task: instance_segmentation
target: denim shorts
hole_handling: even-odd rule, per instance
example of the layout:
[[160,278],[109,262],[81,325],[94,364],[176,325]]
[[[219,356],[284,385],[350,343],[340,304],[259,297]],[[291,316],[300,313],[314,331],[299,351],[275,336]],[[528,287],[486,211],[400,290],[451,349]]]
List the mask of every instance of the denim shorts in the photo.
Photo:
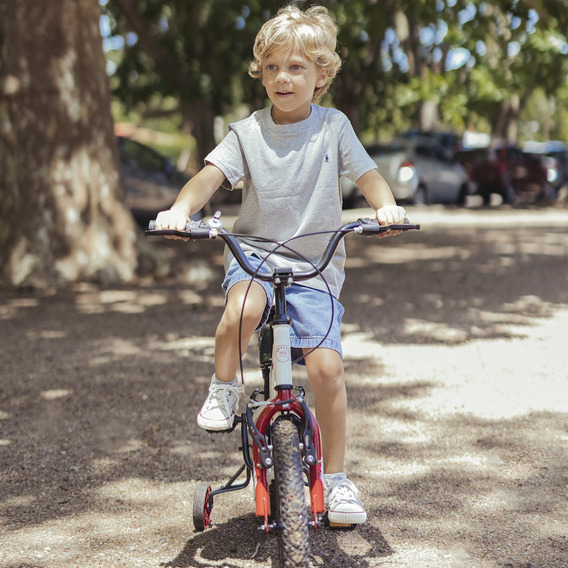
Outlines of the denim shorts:
[[[305,365],[302,348],[326,348],[335,350],[342,358],[341,339],[341,320],[345,309],[336,298],[325,292],[303,285],[294,283],[286,288],[287,311],[291,321],[290,338],[293,364]],[[251,277],[242,270],[237,261],[233,259],[229,266],[222,286],[226,294],[232,286],[241,281],[252,281]],[[266,307],[257,331],[265,324],[268,319],[270,308],[273,302],[274,294],[272,283],[259,280],[254,280],[265,289],[267,300]],[[250,263],[256,269],[262,264],[262,260],[254,254],[248,256]]]

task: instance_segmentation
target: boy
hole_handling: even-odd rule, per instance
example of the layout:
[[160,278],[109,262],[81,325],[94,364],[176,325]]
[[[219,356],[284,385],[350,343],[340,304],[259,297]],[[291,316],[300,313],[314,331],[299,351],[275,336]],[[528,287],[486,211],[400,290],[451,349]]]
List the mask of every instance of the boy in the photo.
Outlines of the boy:
[[[272,105],[230,126],[228,135],[207,157],[205,167],[184,186],[171,210],[159,213],[156,228],[184,228],[188,217],[204,205],[221,184],[231,189],[244,181],[241,209],[233,229],[235,233],[255,235],[281,242],[297,235],[335,229],[341,225],[341,204],[340,177],[344,174],[357,183],[382,225],[404,222],[405,210],[396,206],[391,190],[358,140],[348,120],[341,112],[316,105],[342,64],[335,50],[337,31],[334,20],[325,7],[315,5],[304,12],[293,6],[288,6],[263,25],[256,38],[248,74],[261,80]],[[340,324],[343,308],[337,299],[343,282],[345,250],[342,244],[324,274],[333,294],[335,320],[330,333],[320,346],[329,326],[331,308],[325,285],[319,278],[290,286],[287,296],[292,321],[291,346],[305,355],[303,360],[314,396],[316,415],[321,430],[326,502],[330,521],[340,523],[365,523],[366,515],[357,488],[344,474],[346,438],[346,397],[340,340]],[[242,316],[240,344],[246,348],[252,335],[265,321],[273,294],[270,284],[250,280],[234,260],[228,266],[223,286],[226,292],[226,306],[215,336],[215,370],[207,398],[198,416],[198,424],[204,429],[221,431],[231,428],[239,401],[239,390],[236,375],[239,363],[239,322]],[[293,241],[293,248],[312,262],[317,261],[329,237],[321,234]],[[269,267],[286,266],[301,271],[307,266],[280,249],[265,260]],[[242,246],[257,264],[275,245],[245,239]]]

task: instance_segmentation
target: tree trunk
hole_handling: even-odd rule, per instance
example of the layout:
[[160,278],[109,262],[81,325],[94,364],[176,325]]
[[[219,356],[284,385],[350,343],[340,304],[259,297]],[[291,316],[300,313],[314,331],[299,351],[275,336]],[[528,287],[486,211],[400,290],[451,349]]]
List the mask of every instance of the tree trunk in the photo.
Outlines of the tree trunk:
[[341,110],[349,119],[355,132],[359,136],[363,129],[360,118],[360,102],[357,93],[353,87],[353,83],[345,72],[345,76],[336,77],[334,87],[334,101],[338,110]]
[[100,8],[96,0],[13,0],[0,3],[0,177],[0,254],[1,278],[10,285],[50,286],[86,279],[110,281],[129,281],[134,275],[137,261],[135,225],[124,201],[117,148],[110,109],[110,94],[99,28]]
[[[205,158],[216,145],[214,129],[214,121],[215,117],[210,105],[204,102],[196,101],[182,101],[183,130],[195,138],[197,150],[196,157],[197,165],[199,170],[203,168]],[[204,207],[204,211],[205,215],[210,215],[214,213],[214,209],[220,204],[230,202],[240,202],[241,192],[234,192],[218,191]]]
[[514,93],[502,102],[497,122],[496,132],[497,138],[505,140],[509,143],[513,144],[518,141],[518,123],[521,105],[519,96]]
[[198,101],[182,101],[183,130],[194,137],[196,141],[197,151],[197,158],[198,170],[204,166],[204,160],[211,150],[216,146],[214,132],[214,122],[215,116],[210,106],[206,102]]
[[440,125],[439,110],[439,103],[432,100],[422,100],[418,106],[418,121],[420,130],[427,132],[439,129]]

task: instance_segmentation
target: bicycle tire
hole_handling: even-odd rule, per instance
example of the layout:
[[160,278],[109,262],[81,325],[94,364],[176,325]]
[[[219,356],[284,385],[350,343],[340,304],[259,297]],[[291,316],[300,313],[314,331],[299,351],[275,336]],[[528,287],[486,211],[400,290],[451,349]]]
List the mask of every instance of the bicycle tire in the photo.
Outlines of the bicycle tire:
[[302,460],[299,445],[299,435],[297,427],[291,420],[281,419],[274,423],[272,430],[273,456],[274,458],[276,518],[279,526],[279,552],[281,568],[310,568],[310,550],[308,534],[308,516],[305,499]]
[[194,493],[193,510],[193,523],[196,530],[200,532],[204,531],[210,525],[210,516],[211,512],[209,508],[209,504],[208,500],[212,490],[211,486],[205,482],[199,482]]

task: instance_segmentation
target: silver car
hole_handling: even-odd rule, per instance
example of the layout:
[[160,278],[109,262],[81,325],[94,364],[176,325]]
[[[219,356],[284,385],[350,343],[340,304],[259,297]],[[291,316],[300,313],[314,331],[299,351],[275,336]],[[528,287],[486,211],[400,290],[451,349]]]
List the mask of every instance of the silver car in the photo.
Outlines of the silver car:
[[[441,203],[462,204],[471,190],[470,183],[466,171],[454,158],[450,151],[431,138],[418,136],[409,138],[395,138],[389,144],[369,146],[366,150],[377,165],[378,170],[389,184],[398,202],[418,204]],[[345,208],[356,207],[364,203],[364,199],[357,188],[348,178],[342,178],[342,191]]]

